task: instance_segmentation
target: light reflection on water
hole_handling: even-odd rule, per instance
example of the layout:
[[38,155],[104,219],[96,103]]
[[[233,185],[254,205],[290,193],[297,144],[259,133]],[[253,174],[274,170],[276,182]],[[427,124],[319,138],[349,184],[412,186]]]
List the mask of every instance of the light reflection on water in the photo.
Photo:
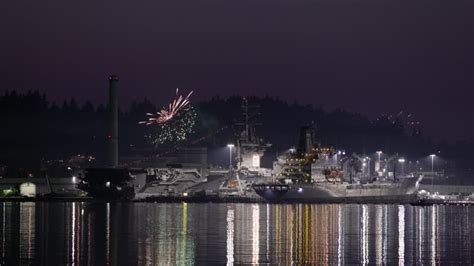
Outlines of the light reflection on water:
[[310,205],[298,204],[290,205],[254,204],[197,204],[115,203],[31,203],[5,202],[0,205],[1,223],[1,264],[34,264],[49,265],[66,264],[70,265],[169,264],[292,264],[342,265],[349,264],[429,264],[452,263],[473,264],[474,231],[472,207],[454,206],[440,206],[418,207],[407,205]]

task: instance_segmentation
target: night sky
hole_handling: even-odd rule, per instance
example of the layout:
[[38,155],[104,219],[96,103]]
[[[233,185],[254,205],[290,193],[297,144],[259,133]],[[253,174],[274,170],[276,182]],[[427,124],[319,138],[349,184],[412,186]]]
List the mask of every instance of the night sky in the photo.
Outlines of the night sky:
[[21,90],[40,89],[57,101],[72,97],[82,101],[90,99],[95,103],[104,103],[107,98],[107,77],[111,72],[120,76],[120,100],[123,105],[148,97],[157,103],[163,103],[172,97],[176,87],[195,90],[194,100],[206,99],[217,94],[222,96],[239,95],[273,95],[287,100],[323,106],[327,110],[342,108],[366,114],[373,118],[383,113],[395,113],[402,109],[413,113],[423,122],[427,134],[437,137],[446,137],[452,140],[473,136],[474,112],[474,1],[470,0],[216,0],[70,1],[60,0],[38,1],[13,0],[0,2],[0,93],[14,89]]

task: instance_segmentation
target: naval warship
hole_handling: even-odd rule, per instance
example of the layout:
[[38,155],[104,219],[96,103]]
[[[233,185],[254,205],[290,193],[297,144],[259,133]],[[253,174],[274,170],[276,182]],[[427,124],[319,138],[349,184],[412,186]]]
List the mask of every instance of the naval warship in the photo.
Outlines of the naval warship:
[[[315,145],[314,126],[305,126],[301,130],[298,149],[291,149],[279,157],[274,164],[274,181],[267,183],[254,184],[253,188],[258,195],[271,202],[292,202],[303,203],[307,202],[318,203],[410,203],[416,201],[419,183],[422,176],[397,176],[395,168],[396,162],[392,172],[387,171],[388,164],[382,169],[380,159],[374,163],[374,168],[371,168],[371,158],[359,156],[357,154],[347,155],[342,151],[337,151],[332,148],[326,148]],[[374,169],[373,174],[370,169]]]

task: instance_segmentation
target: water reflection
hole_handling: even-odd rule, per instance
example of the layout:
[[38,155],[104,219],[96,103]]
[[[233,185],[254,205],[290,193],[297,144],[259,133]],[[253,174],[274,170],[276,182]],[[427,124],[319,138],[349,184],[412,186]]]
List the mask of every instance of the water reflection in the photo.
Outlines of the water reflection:
[[431,264],[434,265],[436,264],[436,242],[437,216],[437,206],[432,206],[431,209]]
[[362,219],[361,217],[362,228],[361,235],[362,235],[361,239],[362,241],[361,245],[362,249],[362,262],[363,264],[367,264],[369,263],[368,244],[368,224],[369,220],[368,213],[368,206],[366,205],[362,205]]
[[260,237],[259,232],[259,224],[260,220],[259,213],[259,205],[253,203],[252,208],[252,263],[255,264],[259,262],[259,254],[260,256],[259,247],[259,241]]
[[35,229],[34,218],[35,212],[34,203],[20,203],[20,230],[19,228],[20,236],[20,243],[25,243],[25,245],[21,245],[19,252],[21,257],[29,260],[33,258],[35,250],[34,251]]
[[407,205],[304,205],[232,204],[141,204],[116,203],[4,203],[0,204],[2,264],[79,265],[154,264],[255,264],[259,263],[278,264],[316,264],[320,265],[371,264],[409,264],[472,263],[474,228],[472,221],[474,215],[471,207],[446,206],[415,207]]
[[228,209],[227,212],[227,261],[227,265],[233,265],[234,261],[234,210],[232,209]]
[[403,205],[399,205],[401,206],[398,206],[398,235],[399,233],[398,242],[398,264],[400,265],[404,265],[405,263],[405,208]]

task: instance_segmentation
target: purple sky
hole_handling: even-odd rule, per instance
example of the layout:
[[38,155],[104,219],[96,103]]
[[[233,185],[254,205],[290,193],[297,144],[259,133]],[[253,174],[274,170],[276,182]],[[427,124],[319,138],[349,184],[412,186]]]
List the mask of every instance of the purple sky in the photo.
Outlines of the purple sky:
[[424,124],[430,135],[449,138],[472,137],[474,120],[474,2],[470,0],[216,0],[71,1],[61,0],[38,1],[15,0],[0,2],[0,91],[38,89],[46,91],[51,98],[57,100],[74,97],[80,100],[91,99],[94,103],[105,102],[107,77],[110,72],[120,76],[121,102],[126,105],[135,99],[149,98],[160,104],[173,96],[175,87],[195,90],[194,100],[205,99],[215,95],[274,95],[287,100],[320,105],[327,109],[342,108],[367,114],[372,118],[384,113],[395,113],[402,109],[414,113]]

